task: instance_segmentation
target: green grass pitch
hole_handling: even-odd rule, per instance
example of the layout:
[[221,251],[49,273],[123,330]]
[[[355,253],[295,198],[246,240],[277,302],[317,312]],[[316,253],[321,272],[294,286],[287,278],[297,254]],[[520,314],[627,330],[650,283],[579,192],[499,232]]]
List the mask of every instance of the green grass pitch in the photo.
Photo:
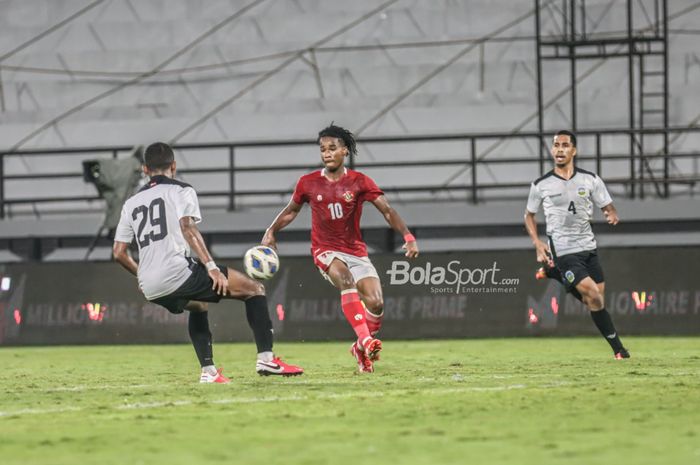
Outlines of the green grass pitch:
[[629,338],[624,339],[634,358],[616,362],[601,338],[565,338],[426,341],[387,341],[375,374],[358,375],[346,343],[279,343],[277,349],[286,360],[302,365],[308,373],[298,378],[259,377],[254,371],[254,344],[215,344],[215,358],[233,380],[231,385],[199,385],[194,351],[187,345],[17,348],[0,348],[0,464],[30,464],[170,464],[230,463],[237,464],[567,464],[700,464],[700,338]]

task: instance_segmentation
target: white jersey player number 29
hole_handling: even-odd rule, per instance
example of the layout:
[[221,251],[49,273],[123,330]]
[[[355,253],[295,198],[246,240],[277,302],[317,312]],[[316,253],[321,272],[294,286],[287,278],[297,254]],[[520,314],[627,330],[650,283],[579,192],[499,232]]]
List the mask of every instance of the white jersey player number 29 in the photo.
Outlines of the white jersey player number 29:
[[[133,220],[138,222],[138,226],[136,235],[140,248],[149,246],[151,242],[155,242],[163,239],[167,236],[168,232],[165,203],[162,198],[156,198],[151,201],[149,206],[142,205],[135,208],[132,212],[132,216]],[[144,231],[149,223],[150,227],[148,231]]]

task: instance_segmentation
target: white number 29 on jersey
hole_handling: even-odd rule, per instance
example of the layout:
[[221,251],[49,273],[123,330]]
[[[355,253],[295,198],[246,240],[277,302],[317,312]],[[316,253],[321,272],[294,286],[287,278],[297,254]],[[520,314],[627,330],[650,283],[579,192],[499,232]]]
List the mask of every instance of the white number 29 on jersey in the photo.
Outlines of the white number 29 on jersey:
[[342,205],[338,202],[334,203],[329,203],[327,206],[330,211],[331,217],[334,220],[338,219],[343,217],[343,212]]

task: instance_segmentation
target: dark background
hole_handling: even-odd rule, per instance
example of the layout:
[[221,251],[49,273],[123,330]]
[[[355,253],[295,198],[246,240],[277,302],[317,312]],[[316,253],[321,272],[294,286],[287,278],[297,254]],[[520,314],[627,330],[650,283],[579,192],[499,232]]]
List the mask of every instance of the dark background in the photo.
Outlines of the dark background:
[[[534,251],[523,251],[491,251],[425,254],[411,263],[411,267],[445,267],[450,261],[459,260],[458,268],[498,268],[497,278],[519,279],[517,285],[489,286],[479,292],[457,291],[454,285],[391,285],[387,271],[395,260],[406,260],[401,254],[371,256],[383,283],[386,314],[382,338],[504,337],[538,335],[576,335],[597,334],[588,314],[577,301],[565,295],[561,286],[551,281],[535,281]],[[187,341],[186,315],[171,316],[165,309],[147,302],[140,293],[135,279],[114,263],[7,264],[0,268],[0,275],[11,278],[10,290],[0,291],[0,345],[43,344],[162,343]],[[621,248],[600,250],[600,256],[606,276],[606,304],[621,334],[667,335],[672,334],[700,334],[700,251],[693,247]],[[282,258],[281,272],[266,285],[277,340],[330,340],[350,338],[353,333],[342,315],[338,291],[321,277],[310,258]],[[236,301],[224,301],[209,307],[215,341],[252,341],[252,336],[247,324],[243,304]],[[100,312],[93,311],[93,320],[87,306],[100,303]],[[499,287],[514,288],[515,292],[498,293]],[[633,295],[635,291],[641,305],[637,308]],[[241,269],[240,261],[226,264]]]

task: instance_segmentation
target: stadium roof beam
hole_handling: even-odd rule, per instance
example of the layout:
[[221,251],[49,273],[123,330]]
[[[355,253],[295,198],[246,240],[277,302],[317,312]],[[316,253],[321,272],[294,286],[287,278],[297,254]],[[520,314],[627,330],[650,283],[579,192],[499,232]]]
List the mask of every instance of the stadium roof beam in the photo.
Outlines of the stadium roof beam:
[[[310,50],[315,49],[358,25],[397,2],[399,0],[388,0],[361,16],[311,44],[306,48],[297,52],[285,60],[277,66],[256,79],[250,84],[229,97],[208,112],[180,131],[171,138],[170,142],[175,143],[190,132],[204,123],[235,101],[256,87],[281,71],[294,62],[303,57],[306,52]],[[350,166],[353,167],[354,161],[351,154]]]
[[150,70],[92,97],[73,107],[66,110],[60,114],[29,133],[14,144],[9,151],[11,152],[15,151],[29,141],[49,128],[73,114],[78,112],[91,105],[119,91],[124,88],[142,81],[156,75],[171,63],[186,53],[190,51],[205,39],[218,31],[243,15],[256,6],[267,0],[255,0],[239,9],[202,33],[193,40],[161,62]]

